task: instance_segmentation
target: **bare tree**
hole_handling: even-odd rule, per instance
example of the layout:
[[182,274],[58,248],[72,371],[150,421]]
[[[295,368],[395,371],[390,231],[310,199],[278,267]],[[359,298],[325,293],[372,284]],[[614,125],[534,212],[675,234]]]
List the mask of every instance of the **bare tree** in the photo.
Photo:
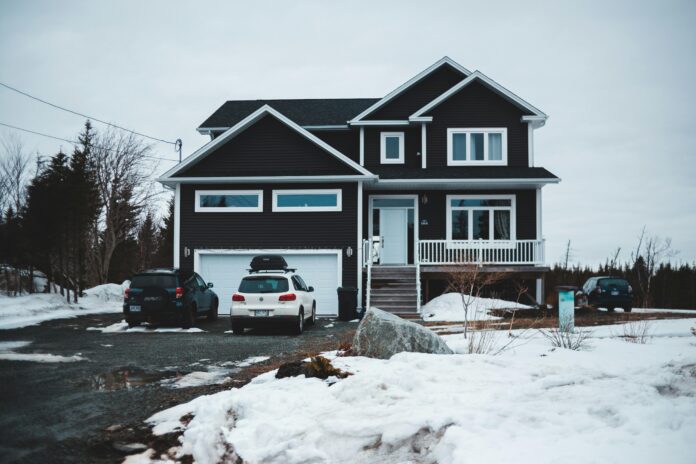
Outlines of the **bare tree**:
[[0,211],[4,211],[6,207],[11,206],[17,214],[22,210],[26,197],[26,189],[28,182],[30,156],[25,150],[22,140],[19,136],[13,133],[8,133],[0,141],[2,148],[2,153],[0,157]]
[[641,303],[642,307],[647,307],[651,301],[652,281],[658,268],[661,263],[675,256],[678,252],[672,249],[671,238],[662,238],[656,235],[646,235],[646,228],[644,226],[639,237],[636,249],[631,253],[631,258],[633,270],[636,276],[636,282],[640,290],[642,302]]
[[151,177],[157,166],[148,161],[152,148],[133,134],[115,131],[109,131],[95,137],[93,149],[96,176],[102,208],[99,219],[93,226],[93,248],[97,251],[92,254],[92,267],[99,283],[106,283],[113,255],[118,246],[134,235],[138,221],[138,216],[143,208],[157,193],[153,192]]
[[564,254],[562,258],[562,266],[564,270],[568,270],[569,262],[572,257],[573,250],[572,249],[570,240],[568,240]]
[[463,330],[465,340],[468,335],[469,312],[480,296],[483,290],[491,286],[500,281],[504,278],[504,274],[499,272],[484,272],[483,267],[475,264],[464,264],[455,267],[448,275],[448,286],[447,291],[452,291],[460,294],[464,311],[464,323]]

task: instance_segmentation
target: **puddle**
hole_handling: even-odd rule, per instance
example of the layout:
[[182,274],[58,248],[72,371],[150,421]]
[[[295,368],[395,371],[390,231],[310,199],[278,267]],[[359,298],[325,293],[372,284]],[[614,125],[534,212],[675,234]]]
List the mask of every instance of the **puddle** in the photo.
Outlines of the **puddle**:
[[127,390],[159,382],[163,380],[181,378],[182,374],[177,371],[148,371],[134,367],[122,367],[109,372],[93,376],[90,380],[92,388],[99,391],[106,391]]

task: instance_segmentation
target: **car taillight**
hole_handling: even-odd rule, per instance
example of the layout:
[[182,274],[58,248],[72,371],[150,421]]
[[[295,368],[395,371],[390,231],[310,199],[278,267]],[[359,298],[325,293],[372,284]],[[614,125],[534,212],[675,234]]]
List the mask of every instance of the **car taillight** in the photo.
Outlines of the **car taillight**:
[[241,302],[245,301],[245,297],[243,295],[236,293],[234,293],[232,297],[232,301],[235,302]]
[[124,291],[124,299],[128,299],[129,295],[129,290],[131,289],[127,288]]
[[296,294],[292,293],[287,293],[289,294],[283,294],[279,296],[279,301],[295,301],[297,298]]
[[184,293],[184,289],[181,287],[177,287],[175,291],[175,298],[178,299],[183,298]]

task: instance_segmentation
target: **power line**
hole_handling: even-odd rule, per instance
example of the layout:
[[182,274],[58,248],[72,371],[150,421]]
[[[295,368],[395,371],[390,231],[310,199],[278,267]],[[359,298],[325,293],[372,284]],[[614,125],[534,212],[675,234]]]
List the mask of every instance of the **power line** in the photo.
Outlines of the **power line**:
[[72,110],[47,101],[37,97],[1,82],[0,85],[4,87],[34,100],[66,112],[108,125],[133,134],[156,141],[177,146],[180,141],[169,141],[155,137],[150,136],[133,130],[127,129],[121,126]]
[[[0,122],[0,126],[4,126],[12,129],[22,131],[33,134],[53,139],[70,143],[74,145],[79,145],[80,142],[68,139],[47,134],[23,128]],[[178,160],[148,155],[142,155],[143,157],[167,161],[177,162]],[[109,151],[117,151],[110,148],[98,146],[93,146],[94,148],[101,149]]]

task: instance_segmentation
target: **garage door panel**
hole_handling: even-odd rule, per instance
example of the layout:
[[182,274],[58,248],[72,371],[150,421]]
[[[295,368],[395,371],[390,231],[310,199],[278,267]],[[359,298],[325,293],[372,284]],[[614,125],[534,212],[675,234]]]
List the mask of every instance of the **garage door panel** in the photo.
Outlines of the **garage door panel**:
[[282,254],[291,268],[296,268],[298,273],[308,285],[315,288],[314,296],[317,303],[317,314],[336,316],[338,305],[336,289],[340,281],[340,263],[336,253],[277,253],[269,251],[266,252],[211,254],[205,253],[200,255],[200,269],[197,270],[205,280],[213,282],[215,291],[218,295],[220,300],[220,314],[229,314],[229,310],[232,294],[237,291],[241,280],[248,272],[249,264],[253,256],[264,253]]

